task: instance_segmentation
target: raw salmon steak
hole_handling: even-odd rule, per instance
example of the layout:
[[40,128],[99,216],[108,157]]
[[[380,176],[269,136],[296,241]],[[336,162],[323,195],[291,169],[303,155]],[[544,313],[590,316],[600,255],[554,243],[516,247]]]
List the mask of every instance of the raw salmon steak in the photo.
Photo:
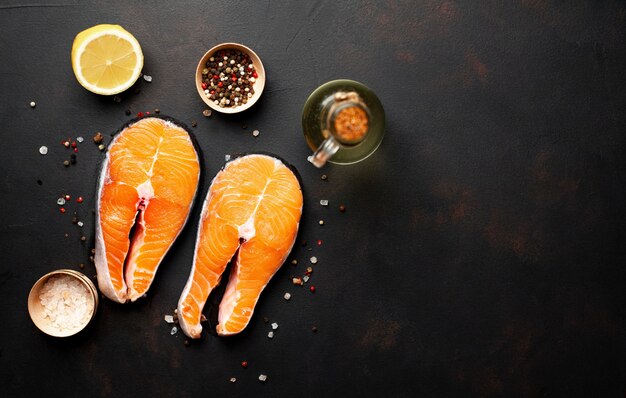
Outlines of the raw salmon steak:
[[153,117],[148,117],[129,125],[116,135],[110,145],[102,167],[97,190],[95,263],[99,288],[111,300],[122,303],[136,300],[147,292],[161,262],[186,223],[197,191],[200,173],[200,163],[191,138],[185,129],[171,121]]
[[302,211],[303,199],[300,184],[291,169],[278,159],[265,155],[255,155],[242,156],[230,162],[215,177],[204,202],[198,229],[195,251],[191,273],[178,303],[178,317],[180,325],[186,335],[192,338],[200,338],[202,327],[200,323],[202,310],[210,293],[218,284],[227,265],[237,253],[219,309],[217,332],[221,336],[239,333],[248,325],[260,295],[267,284],[286,259],[295,241]]

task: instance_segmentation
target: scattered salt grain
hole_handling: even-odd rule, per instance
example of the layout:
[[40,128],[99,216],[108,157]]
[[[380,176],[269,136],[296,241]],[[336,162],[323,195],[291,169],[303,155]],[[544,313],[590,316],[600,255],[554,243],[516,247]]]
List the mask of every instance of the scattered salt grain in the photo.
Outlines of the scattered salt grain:
[[260,374],[258,378],[261,382],[265,382],[267,379],[267,375],[263,374]]
[[230,161],[231,157],[232,156],[228,154],[226,155],[225,156],[225,160],[226,162]]
[[62,198],[58,198],[56,204],[57,202],[57,205],[63,206],[66,202],[66,200],[65,199],[61,197]]
[[83,227],[84,223],[82,221],[78,221],[77,224],[79,227]]
[[320,201],[320,205],[324,206],[328,206],[329,202],[328,200],[323,199],[321,200]]
[[310,258],[310,262],[313,264],[316,264],[318,261],[317,257],[314,256]]
[[272,339],[274,336],[274,332],[272,331],[270,331],[267,336],[268,338]]
[[148,75],[143,75],[143,79],[147,82],[149,83],[152,82],[152,77]]
[[259,130],[254,130],[252,133],[253,136],[255,137],[259,136],[260,133]]
[[62,331],[78,329],[87,324],[94,311],[94,303],[88,299],[89,293],[86,287],[82,285],[79,281],[67,275],[52,276],[43,286],[39,295],[39,298],[43,308],[42,318],[50,320],[51,326]]
[[170,333],[171,335],[175,335],[176,334],[178,330],[176,326],[173,326]]
[[290,300],[291,296],[291,294],[287,292],[284,295],[284,299],[286,300]]
[[230,380],[231,383],[234,383],[238,380],[234,377],[231,377]]
[[310,276],[306,275],[302,278],[305,283],[308,282],[309,278],[309,277]]
[[77,142],[82,143],[84,140],[85,139],[81,136],[80,136],[76,138]]
[[174,319],[172,315],[165,315],[164,318],[165,322],[170,324],[174,323]]
[[279,325],[275,322],[271,324],[272,329],[275,330],[277,329]]
[[44,146],[41,146],[39,149],[39,153],[42,155],[46,155],[48,152],[48,147]]

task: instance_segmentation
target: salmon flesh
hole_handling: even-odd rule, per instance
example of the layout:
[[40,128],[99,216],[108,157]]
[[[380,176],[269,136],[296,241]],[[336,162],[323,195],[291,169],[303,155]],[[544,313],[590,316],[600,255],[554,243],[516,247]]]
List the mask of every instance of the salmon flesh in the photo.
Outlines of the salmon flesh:
[[178,303],[178,317],[182,331],[191,338],[199,338],[202,330],[200,322],[203,308],[210,293],[219,283],[228,263],[234,258],[229,279],[219,309],[217,335],[231,335],[241,332],[249,322],[261,293],[272,277],[284,262],[292,248],[297,234],[303,203],[302,189],[293,171],[281,161],[271,156],[254,154],[240,157],[228,163],[216,176],[211,184],[201,212],[191,273]]
[[137,300],[147,292],[164,257],[186,224],[198,187],[200,172],[199,158],[190,136],[186,130],[172,121],[149,116],[131,124],[116,135],[109,146],[101,171],[98,183],[96,206],[96,231],[94,263],[96,267],[98,284],[102,293],[111,300],[122,303]]

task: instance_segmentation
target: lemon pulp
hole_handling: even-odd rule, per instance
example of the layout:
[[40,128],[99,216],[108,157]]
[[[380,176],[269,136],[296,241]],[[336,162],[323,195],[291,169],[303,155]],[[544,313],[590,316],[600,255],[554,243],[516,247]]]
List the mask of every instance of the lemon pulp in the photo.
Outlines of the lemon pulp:
[[127,31],[118,25],[97,25],[78,34],[74,41],[72,49],[72,66],[77,79],[83,87],[97,94],[110,95],[119,93],[129,88],[140,76],[143,65],[143,55],[138,41]]

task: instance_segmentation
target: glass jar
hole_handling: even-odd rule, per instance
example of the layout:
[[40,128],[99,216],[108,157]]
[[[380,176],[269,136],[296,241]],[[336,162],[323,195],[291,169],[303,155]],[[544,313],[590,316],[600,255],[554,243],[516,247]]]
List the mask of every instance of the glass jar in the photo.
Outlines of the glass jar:
[[379,146],[385,133],[385,116],[383,107],[376,95],[367,86],[352,80],[335,80],[326,83],[316,89],[309,97],[305,103],[302,115],[302,126],[304,135],[309,146],[315,153],[307,159],[317,167],[322,167],[327,161],[336,164],[352,164],[363,160],[370,156]]

